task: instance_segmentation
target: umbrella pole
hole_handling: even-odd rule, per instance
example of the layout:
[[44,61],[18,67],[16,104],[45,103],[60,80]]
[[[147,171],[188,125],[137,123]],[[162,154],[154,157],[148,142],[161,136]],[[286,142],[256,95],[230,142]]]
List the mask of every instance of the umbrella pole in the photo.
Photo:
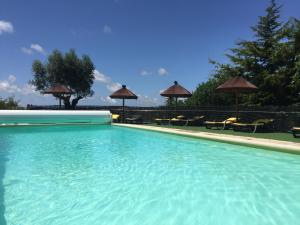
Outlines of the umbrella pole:
[[177,110],[178,98],[176,96],[175,101],[175,116],[177,116],[176,113],[177,115]]
[[123,98],[122,112],[123,116],[122,114],[122,123],[124,123],[125,111],[125,99]]
[[238,98],[239,96],[237,92],[236,93],[236,118],[238,122],[239,107],[239,103]]
[[61,109],[61,98],[59,96],[59,109]]
[[166,101],[164,113],[164,119],[167,119],[168,109],[168,101]]

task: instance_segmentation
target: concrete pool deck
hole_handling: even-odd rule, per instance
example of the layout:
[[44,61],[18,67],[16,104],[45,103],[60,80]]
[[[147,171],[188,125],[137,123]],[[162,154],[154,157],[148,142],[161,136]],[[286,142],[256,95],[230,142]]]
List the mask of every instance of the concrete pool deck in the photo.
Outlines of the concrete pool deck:
[[147,125],[123,124],[113,123],[114,126],[118,126],[146,130],[166,133],[179,135],[210,140],[223,142],[240,145],[255,147],[264,148],[262,149],[272,150],[290,153],[296,154],[300,154],[300,143],[299,143],[269,139],[259,138],[240,136],[236,135],[220,134],[205,132],[189,130],[185,130],[168,127],[158,127]]

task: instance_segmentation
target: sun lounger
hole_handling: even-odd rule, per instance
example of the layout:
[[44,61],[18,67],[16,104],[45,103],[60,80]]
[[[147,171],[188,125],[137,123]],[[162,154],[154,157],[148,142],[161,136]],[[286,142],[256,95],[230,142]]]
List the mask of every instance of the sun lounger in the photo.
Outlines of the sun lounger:
[[273,124],[274,120],[272,119],[258,119],[251,123],[235,123],[232,125],[234,130],[237,131],[249,131],[254,133],[258,130],[263,131],[270,130],[273,128]]
[[178,116],[172,119],[167,119],[157,118],[154,120],[157,125],[169,125],[171,124],[171,120],[175,121],[177,118],[177,120],[186,119],[185,116],[181,115]]
[[182,115],[180,115],[176,117],[171,119],[170,122],[171,125],[178,126],[183,126],[187,125],[188,121],[186,117]]
[[125,120],[126,123],[135,124],[143,124],[144,122],[143,117],[140,115],[134,115],[130,117],[127,117]]
[[300,136],[300,127],[293,127],[291,130],[293,135],[295,138],[300,137],[299,134]]
[[120,122],[120,115],[118,114],[112,114],[112,122],[113,122],[115,123]]
[[217,128],[218,129],[228,129],[233,123],[237,122],[237,118],[233,117],[229,118],[223,121],[205,121],[204,124],[205,125],[207,129]]
[[203,125],[205,116],[197,116],[193,117],[194,118],[188,120],[188,124],[186,125],[191,126],[201,126]]
[[172,119],[165,119],[157,118],[154,120],[157,125],[170,125],[170,120]]
[[170,124],[177,126],[198,126],[203,125],[204,116],[196,116],[191,119],[187,119],[187,118],[183,116],[179,116],[170,120]]

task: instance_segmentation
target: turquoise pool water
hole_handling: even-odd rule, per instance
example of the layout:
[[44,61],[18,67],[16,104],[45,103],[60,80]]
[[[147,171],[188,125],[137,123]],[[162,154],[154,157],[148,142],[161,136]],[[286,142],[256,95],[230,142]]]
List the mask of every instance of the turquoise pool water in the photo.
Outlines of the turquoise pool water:
[[0,194],[0,224],[19,225],[125,225],[202,225],[245,225],[282,224],[295,225],[300,223],[300,156],[190,138],[159,133],[107,126],[53,126],[42,127],[0,128],[0,173],[1,177]]

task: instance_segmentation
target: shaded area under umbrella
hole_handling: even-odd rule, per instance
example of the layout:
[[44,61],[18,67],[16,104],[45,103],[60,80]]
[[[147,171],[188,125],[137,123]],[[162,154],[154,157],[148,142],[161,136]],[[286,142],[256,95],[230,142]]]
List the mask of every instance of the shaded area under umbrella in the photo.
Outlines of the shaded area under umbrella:
[[58,96],[59,100],[59,109],[61,109],[61,97],[65,95],[70,95],[75,93],[72,90],[65,86],[60,84],[57,84],[53,86],[43,92],[43,94],[51,94],[55,96],[55,97]]
[[238,77],[234,77],[228,80],[217,88],[216,90],[219,92],[235,93],[236,114],[236,118],[238,119],[239,107],[239,100],[238,102],[239,94],[242,93],[249,93],[257,91],[258,88],[253,84],[248,81],[242,77],[240,76],[236,76]]
[[186,89],[180,85],[179,85],[177,81],[174,81],[174,85],[173,85],[164,91],[160,94],[161,96],[170,98],[175,98],[175,112],[177,109],[178,98],[187,98],[192,96],[191,92],[190,92]]
[[170,98],[174,98],[176,99],[175,103],[176,107],[177,105],[178,98],[187,98],[192,96],[192,94],[186,89],[180,85],[179,85],[177,81],[174,81],[174,85],[173,85],[164,91],[160,94],[161,96]]
[[124,122],[125,112],[125,99],[136,99],[139,97],[137,96],[132,92],[128,89],[127,90],[126,85],[122,85],[122,88],[116,91],[112,94],[111,93],[110,98],[115,99],[122,99],[123,103],[122,101],[122,114],[123,114],[122,118],[122,122]]

